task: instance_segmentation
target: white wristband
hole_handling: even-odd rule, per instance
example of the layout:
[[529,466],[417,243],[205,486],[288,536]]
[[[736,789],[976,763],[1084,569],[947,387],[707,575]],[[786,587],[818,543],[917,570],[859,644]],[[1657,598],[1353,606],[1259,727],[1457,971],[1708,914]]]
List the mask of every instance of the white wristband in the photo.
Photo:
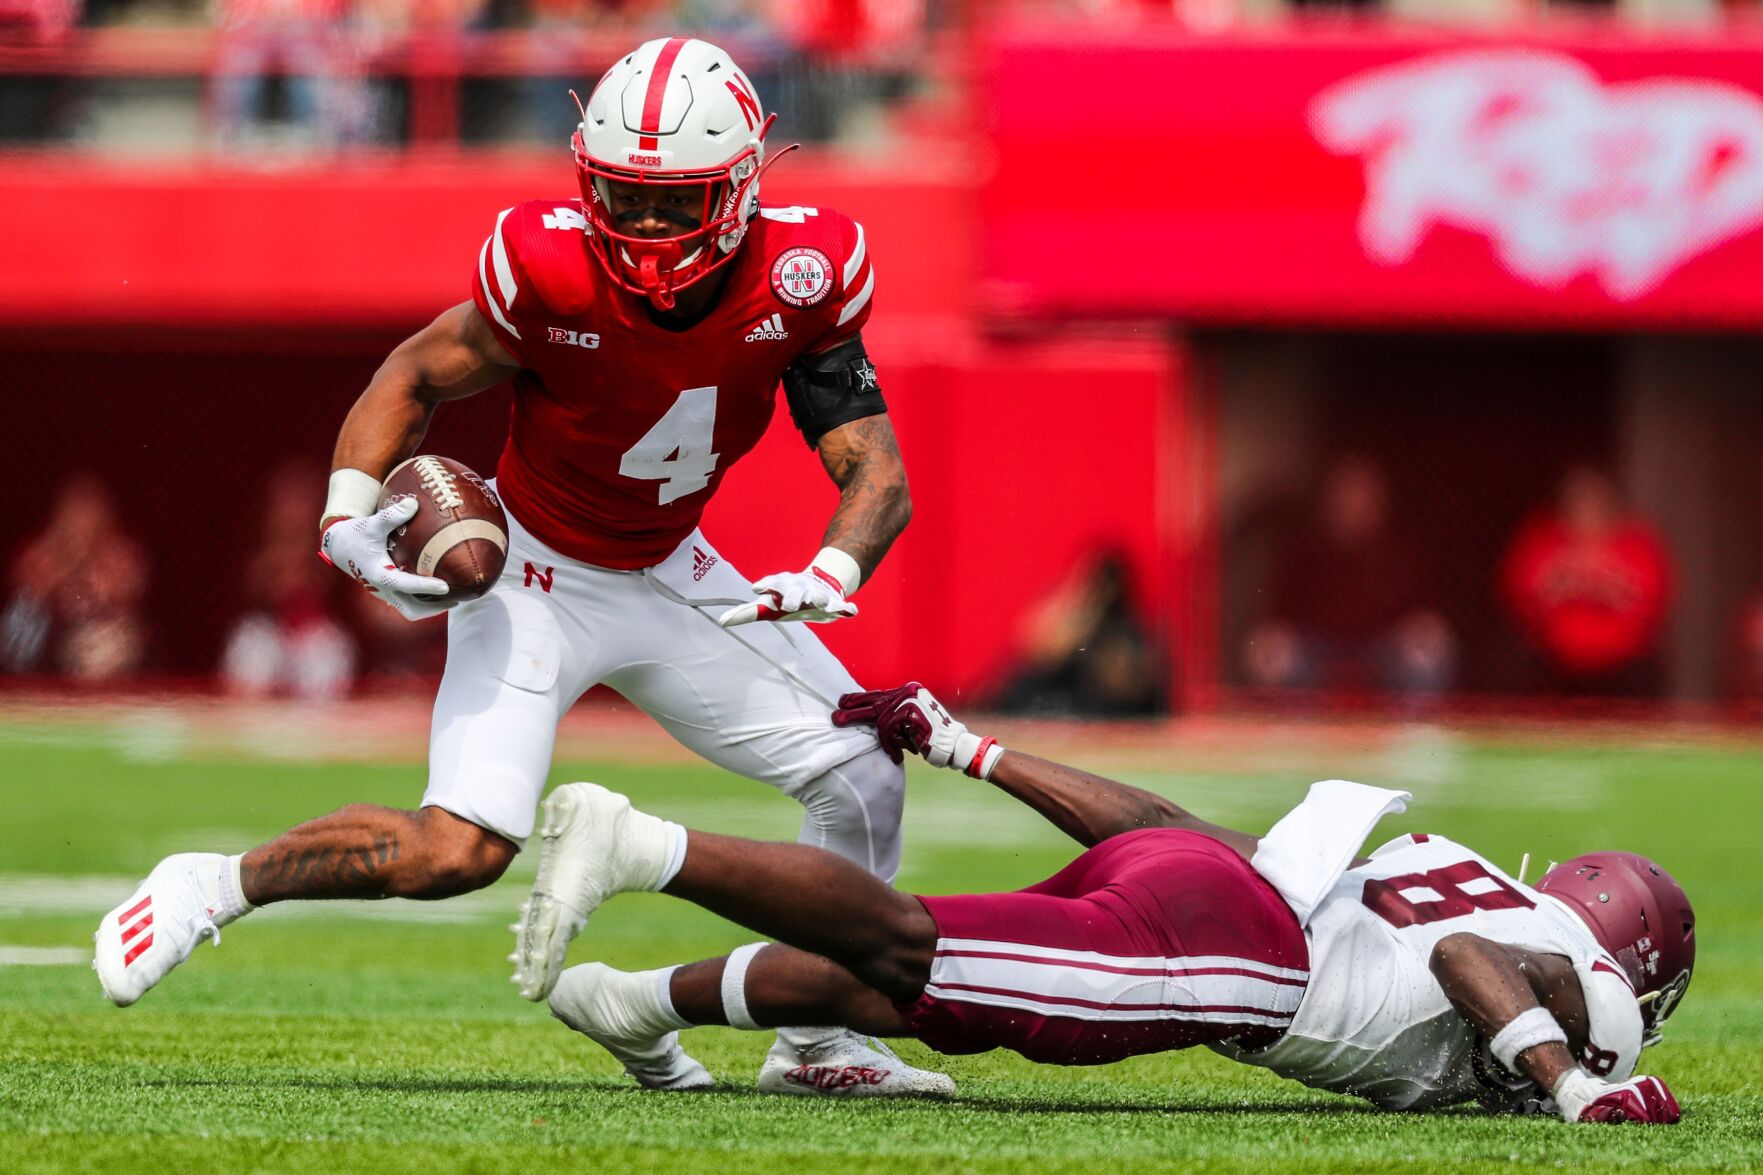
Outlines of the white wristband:
[[848,598],[855,593],[862,579],[862,571],[854,558],[837,548],[825,547],[811,561],[810,567],[821,571],[837,582],[844,597]]
[[1528,1049],[1544,1043],[1557,1042],[1566,1044],[1567,1036],[1550,1012],[1544,1007],[1535,1007],[1522,1012],[1497,1033],[1490,1043],[1490,1050],[1494,1058],[1507,1070],[1517,1075],[1522,1075],[1516,1064],[1517,1056]]
[[321,521],[334,517],[349,518],[365,517],[376,512],[382,488],[381,482],[363,471],[352,468],[341,468],[330,473],[328,494]]

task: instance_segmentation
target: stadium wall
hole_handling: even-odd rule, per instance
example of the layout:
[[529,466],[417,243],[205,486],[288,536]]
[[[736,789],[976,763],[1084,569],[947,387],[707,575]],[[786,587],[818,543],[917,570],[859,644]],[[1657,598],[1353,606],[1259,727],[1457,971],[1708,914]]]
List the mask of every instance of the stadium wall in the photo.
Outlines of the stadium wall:
[[[1452,606],[1473,649],[1504,635],[1481,575],[1513,521],[1568,461],[1588,455],[1615,468],[1631,495],[1669,527],[1682,572],[1671,634],[1670,694],[1703,697],[1715,691],[1731,611],[1763,581],[1756,558],[1754,449],[1763,434],[1753,403],[1763,291],[1752,278],[1763,253],[1763,36],[1745,27],[1712,38],[1567,22],[1500,38],[1352,22],[1200,36],[1152,23],[1126,31],[1003,25],[978,34],[979,138],[872,157],[803,154],[767,175],[768,200],[833,205],[864,221],[879,266],[879,311],[869,332],[908,452],[919,512],[885,576],[865,590],[865,622],[826,630],[867,681],[913,674],[976,691],[1008,670],[1020,618],[1098,551],[1124,550],[1187,704],[1232,681],[1231,646],[1255,585],[1227,561],[1238,505],[1273,485],[1303,494],[1302,472],[1333,448],[1377,446],[1398,468],[1407,527],[1461,602]],[[214,502],[215,486],[255,488],[274,457],[325,454],[347,404],[395,339],[460,298],[493,214],[514,201],[573,188],[566,156],[421,151],[254,168],[208,160],[175,165],[17,154],[0,165],[0,350],[9,425],[28,476],[14,517],[22,537],[70,469],[97,465],[130,495],[154,561],[158,668],[197,675],[212,667],[220,626],[248,598],[244,584],[187,584],[176,530],[200,524],[226,544],[249,541],[250,501]],[[782,424],[730,479],[709,520],[723,550],[753,574],[801,563],[832,503],[823,475]],[[495,394],[443,414],[430,443],[487,466],[499,444],[503,405]],[[1554,385],[1523,357],[1542,333],[1574,335],[1589,356]],[[1364,389],[1361,336],[1389,339],[1378,390]],[[1442,357],[1475,352],[1485,339],[1493,362],[1440,379]],[[1048,79],[1099,104],[1048,102]],[[1508,470],[1496,494],[1480,493],[1475,470]],[[1461,684],[1506,689],[1497,665]],[[1539,432],[1528,401],[1558,397]],[[1470,466],[1444,484],[1445,459]]]
[[[250,584],[197,571],[192,539],[206,552],[250,550],[263,484],[290,458],[325,459],[349,404],[395,341],[467,294],[480,243],[502,206],[551,191],[566,200],[572,181],[567,158],[514,159],[497,164],[397,161],[270,173],[198,166],[113,169],[70,158],[8,165],[0,179],[0,369],[7,387],[7,423],[23,466],[18,539],[39,525],[68,474],[93,468],[122,496],[127,524],[148,549],[153,669],[177,676],[210,673],[229,626],[251,601]],[[1021,616],[1097,553],[1120,552],[1130,561],[1145,614],[1186,617],[1196,485],[1181,474],[1188,437],[1179,346],[1161,331],[1014,339],[988,338],[973,328],[975,185],[928,168],[800,166],[791,160],[767,178],[767,199],[838,207],[863,221],[878,269],[877,313],[867,333],[908,461],[918,513],[881,576],[862,593],[863,622],[820,630],[867,683],[921,677],[955,693],[986,689],[1010,668]],[[817,546],[837,493],[781,412],[768,438],[728,478],[704,525],[723,553],[751,575],[800,566]],[[506,429],[506,390],[441,410],[426,445],[491,470]],[[1177,623],[1158,623],[1157,639],[1183,649]]]

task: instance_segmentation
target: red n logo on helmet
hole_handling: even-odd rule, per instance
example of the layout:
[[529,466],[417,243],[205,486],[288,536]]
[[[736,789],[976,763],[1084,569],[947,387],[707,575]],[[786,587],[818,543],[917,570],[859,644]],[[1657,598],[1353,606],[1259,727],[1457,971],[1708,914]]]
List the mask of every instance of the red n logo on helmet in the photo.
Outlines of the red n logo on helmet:
[[760,118],[760,110],[757,98],[752,92],[743,78],[737,77],[724,82],[737,101],[750,130],[756,126]]

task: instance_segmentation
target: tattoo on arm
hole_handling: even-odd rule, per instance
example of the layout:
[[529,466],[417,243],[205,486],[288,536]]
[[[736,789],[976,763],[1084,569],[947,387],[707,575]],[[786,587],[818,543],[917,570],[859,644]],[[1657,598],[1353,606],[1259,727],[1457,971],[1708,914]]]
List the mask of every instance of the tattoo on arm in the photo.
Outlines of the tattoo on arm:
[[905,471],[891,423],[885,414],[867,417],[836,428],[821,438],[818,448],[828,474],[841,491],[841,501],[825,532],[822,544],[843,550],[857,561],[867,581],[911,517],[912,507]]

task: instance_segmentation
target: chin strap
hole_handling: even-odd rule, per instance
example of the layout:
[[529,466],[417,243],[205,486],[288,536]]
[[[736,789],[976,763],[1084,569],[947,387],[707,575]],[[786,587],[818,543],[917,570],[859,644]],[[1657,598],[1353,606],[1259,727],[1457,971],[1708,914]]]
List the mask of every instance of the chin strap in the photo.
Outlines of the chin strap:
[[681,249],[677,242],[663,239],[643,248],[637,260],[639,284],[656,309],[664,312],[673,309],[676,303],[673,287],[673,278],[681,257]]
[[639,260],[639,280],[646,294],[656,309],[662,311],[671,310],[677,303],[671,286],[661,274],[659,258],[652,254],[646,254]]

